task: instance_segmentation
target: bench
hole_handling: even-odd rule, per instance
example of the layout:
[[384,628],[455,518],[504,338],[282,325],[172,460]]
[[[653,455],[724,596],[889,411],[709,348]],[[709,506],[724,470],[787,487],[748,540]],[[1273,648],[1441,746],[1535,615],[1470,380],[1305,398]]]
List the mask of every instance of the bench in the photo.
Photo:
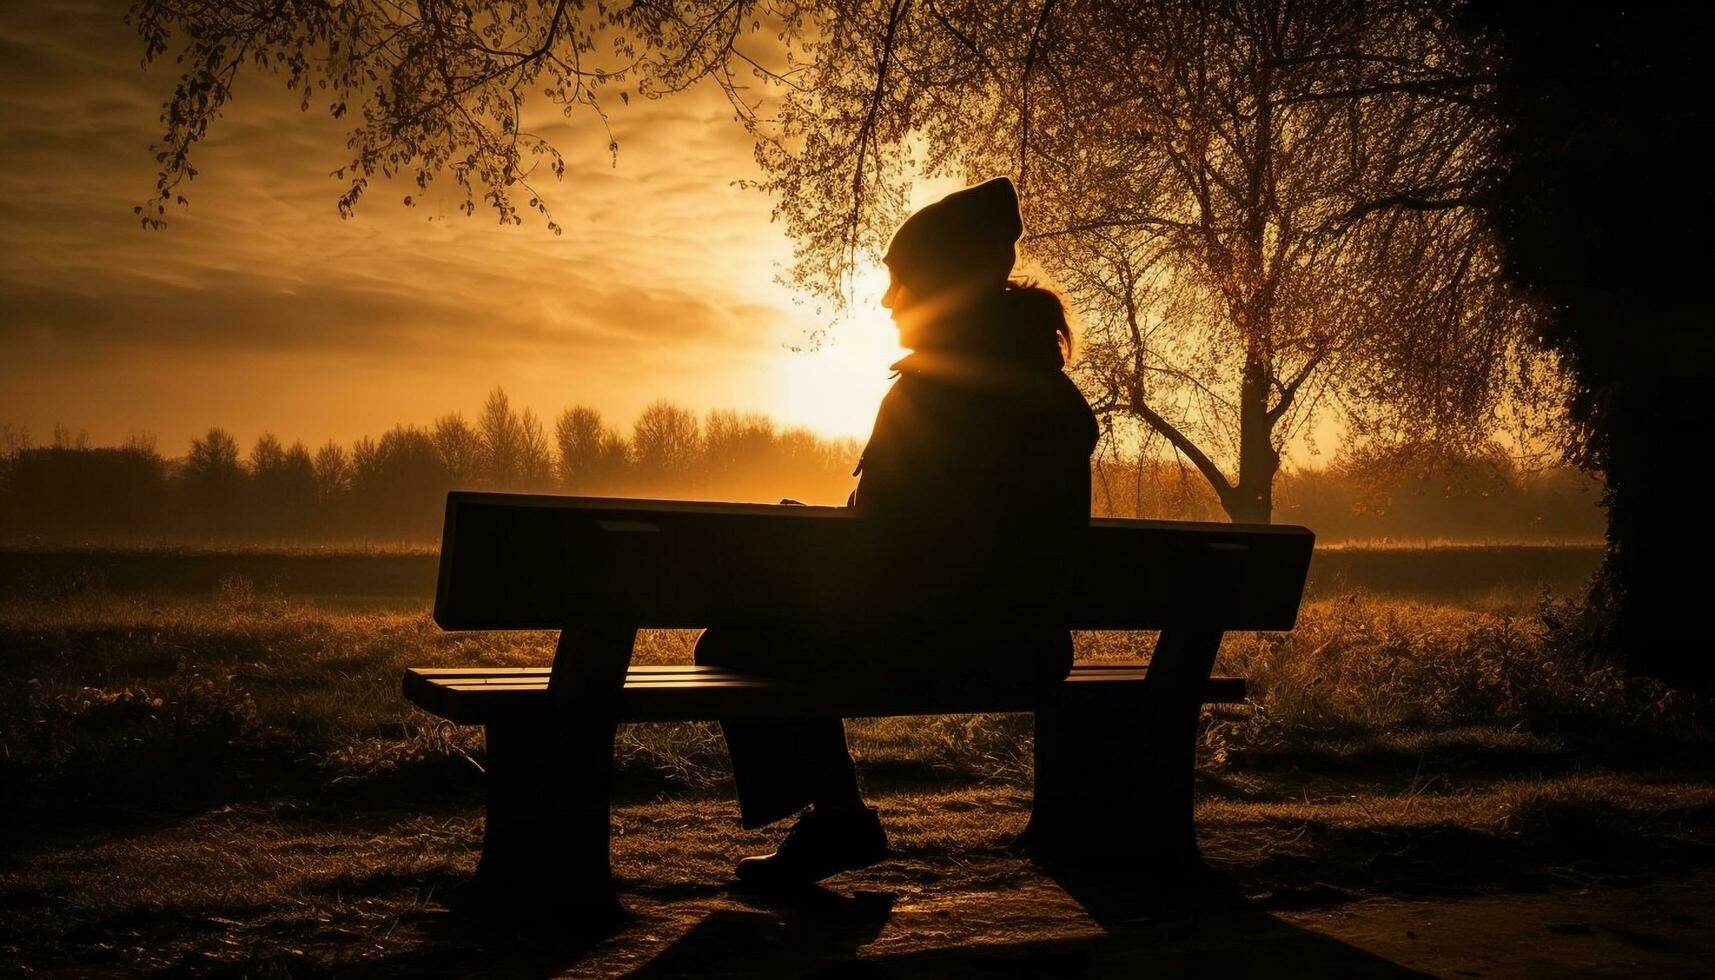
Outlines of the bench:
[[[1024,711],[1035,713],[1035,795],[1023,843],[1034,856],[1070,858],[1095,841],[1103,853],[1175,867],[1199,861],[1192,821],[1195,732],[1202,703],[1243,701],[1243,679],[1210,677],[1224,631],[1290,629],[1295,623],[1314,536],[1301,527],[1096,519],[1078,543],[1065,586],[1022,610],[1016,595],[1004,598],[1004,614],[1084,630],[1159,630],[1149,661],[1078,663],[1063,684],[1025,689],[876,691],[831,676],[827,685],[794,684],[697,666],[630,666],[637,630],[849,619],[857,608],[884,622],[896,605],[878,568],[874,529],[847,509],[454,492],[448,495],[434,616],[445,630],[558,629],[553,665],[539,668],[414,668],[404,674],[403,695],[420,708],[455,723],[486,727],[486,826],[474,885],[483,899],[542,915],[607,919],[619,914],[609,864],[609,797],[615,729],[619,723],[815,713],[853,717]],[[947,595],[980,612],[982,587],[964,580],[943,583]]]

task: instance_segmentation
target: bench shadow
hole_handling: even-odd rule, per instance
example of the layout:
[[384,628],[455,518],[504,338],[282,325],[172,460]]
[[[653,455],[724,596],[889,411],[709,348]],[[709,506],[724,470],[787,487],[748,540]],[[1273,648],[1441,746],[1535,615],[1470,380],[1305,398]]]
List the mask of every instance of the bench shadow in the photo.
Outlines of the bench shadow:
[[[1038,868],[1084,909],[1108,935],[1066,944],[1059,955],[1080,957],[1084,976],[1158,975],[1265,976],[1275,979],[1338,977],[1419,978],[1430,976],[1324,934],[1289,923],[1271,912],[1270,904],[1246,898],[1237,881],[1227,875],[1202,869],[1161,877],[1142,867],[1119,865],[1088,867],[1047,864]],[[991,961],[1033,954],[1027,946],[992,950]],[[987,975],[974,969],[966,975]]]
[[733,894],[751,908],[715,910],[631,976],[655,979],[677,977],[1008,977],[1267,976],[1273,980],[1331,977],[1419,978],[1429,976],[1328,936],[1285,922],[1256,902],[1246,900],[1229,878],[1207,873],[1154,882],[1139,869],[1040,868],[1101,927],[1102,935],[1084,938],[984,942],[866,957],[859,956],[862,948],[878,938],[887,925],[895,895],[860,891],[848,896],[819,887],[765,899]]
[[889,920],[896,896],[888,892],[858,891],[848,896],[813,885],[782,892],[732,892],[730,896],[748,909],[717,909],[630,976],[644,978],[727,976],[788,977],[846,973],[845,967],[856,965],[858,950],[879,936]]

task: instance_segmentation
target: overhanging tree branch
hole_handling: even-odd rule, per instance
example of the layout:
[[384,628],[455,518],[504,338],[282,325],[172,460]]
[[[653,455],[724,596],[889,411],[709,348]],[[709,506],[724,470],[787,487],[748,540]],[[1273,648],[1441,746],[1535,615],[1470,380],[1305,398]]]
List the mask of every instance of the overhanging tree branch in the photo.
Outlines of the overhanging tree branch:
[[1025,56],[1020,85],[1021,93],[1019,156],[1017,174],[1019,190],[1021,194],[1026,192],[1031,119],[1031,82],[1039,51],[1040,40],[1054,8],[1056,0],[1044,0],[1035,22]]

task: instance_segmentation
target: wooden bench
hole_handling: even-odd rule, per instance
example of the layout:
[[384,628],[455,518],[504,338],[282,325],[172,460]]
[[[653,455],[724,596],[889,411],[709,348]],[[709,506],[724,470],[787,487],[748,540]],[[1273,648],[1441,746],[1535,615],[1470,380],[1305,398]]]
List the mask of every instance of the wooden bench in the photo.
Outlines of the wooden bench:
[[[636,630],[852,619],[854,609],[885,622],[896,598],[878,571],[874,527],[844,509],[453,492],[449,493],[434,616],[446,630],[559,629],[553,665],[540,668],[419,668],[406,671],[403,692],[412,703],[451,722],[485,725],[487,814],[476,884],[484,898],[545,916],[618,914],[609,865],[609,792],[615,727],[624,722],[817,713],[853,717],[979,712],[1035,712],[1036,784],[1032,816],[1023,840],[1034,855],[1073,856],[1092,841],[1103,853],[1174,865],[1198,861],[1192,818],[1193,763],[1198,715],[1203,702],[1244,700],[1244,680],[1210,675],[1225,630],[1289,630],[1295,621],[1314,539],[1306,528],[1097,519],[1084,536],[1064,587],[1021,610],[1017,596],[1003,597],[1004,614],[1084,630],[1160,630],[1150,661],[1079,663],[1065,682],[1045,688],[960,691],[864,688],[832,676],[826,685],[791,684],[706,667],[629,665]],[[947,597],[969,600],[972,583],[944,582]]]

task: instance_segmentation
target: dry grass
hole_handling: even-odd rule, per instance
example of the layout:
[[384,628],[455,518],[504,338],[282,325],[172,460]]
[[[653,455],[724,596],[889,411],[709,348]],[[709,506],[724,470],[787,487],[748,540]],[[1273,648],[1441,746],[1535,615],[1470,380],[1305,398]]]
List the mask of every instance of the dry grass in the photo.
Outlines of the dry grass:
[[[63,599],[0,604],[0,723],[6,780],[53,806],[147,806],[152,796],[232,795],[232,786],[321,785],[349,790],[416,779],[474,787],[481,754],[480,734],[412,710],[396,693],[403,666],[542,663],[551,656],[551,633],[444,634],[421,608],[354,610],[257,595],[240,580],[208,600],[85,593]],[[1209,713],[1205,765],[1269,765],[1309,759],[1388,760],[1491,754],[1502,760],[1566,755],[1573,747],[1675,754],[1707,745],[1696,703],[1556,647],[1540,614],[1492,613],[1354,597],[1308,603],[1291,634],[1235,634],[1225,641],[1218,670],[1250,678],[1250,703]],[[929,719],[869,719],[852,723],[852,742],[876,779],[916,772],[916,781],[1026,785],[1030,777],[1030,725],[1023,716],[949,716]],[[675,786],[708,791],[724,785],[724,748],[712,724],[628,726],[619,740],[622,784],[646,793]],[[688,662],[695,634],[652,630],[641,635],[635,659],[645,663]],[[1080,655],[1098,659],[1144,656],[1152,635],[1080,634]]]
[[[486,965],[541,966],[459,931],[446,913],[445,893],[468,877],[480,838],[480,735],[409,709],[396,687],[404,665],[543,663],[553,643],[546,633],[444,635],[420,606],[354,607],[269,597],[234,579],[217,597],[196,599],[81,593],[57,599],[0,602],[0,780],[5,785],[7,862],[0,866],[0,957],[40,970],[320,975],[362,966],[400,975]],[[1541,612],[1486,612],[1349,597],[1308,603],[1293,634],[1229,637],[1218,669],[1251,678],[1252,702],[1208,713],[1199,824],[1209,856],[1253,893],[1291,904],[1437,888],[1545,887],[1706,860],[1715,836],[1715,791],[1697,705],[1564,650]],[[862,720],[850,728],[869,791],[883,808],[901,858],[857,881],[930,910],[974,889],[997,893],[1024,883],[1027,867],[1004,851],[1028,810],[1031,726],[1024,715]],[[762,845],[768,837],[736,828],[719,731],[712,725],[647,725],[622,730],[615,857],[628,902],[652,916],[721,903],[731,855]],[[640,662],[688,661],[693,635],[656,631],[640,638]],[[1148,649],[1148,634],[1081,635],[1082,656],[1127,657]],[[603,947],[591,962],[620,963],[640,951]]]

